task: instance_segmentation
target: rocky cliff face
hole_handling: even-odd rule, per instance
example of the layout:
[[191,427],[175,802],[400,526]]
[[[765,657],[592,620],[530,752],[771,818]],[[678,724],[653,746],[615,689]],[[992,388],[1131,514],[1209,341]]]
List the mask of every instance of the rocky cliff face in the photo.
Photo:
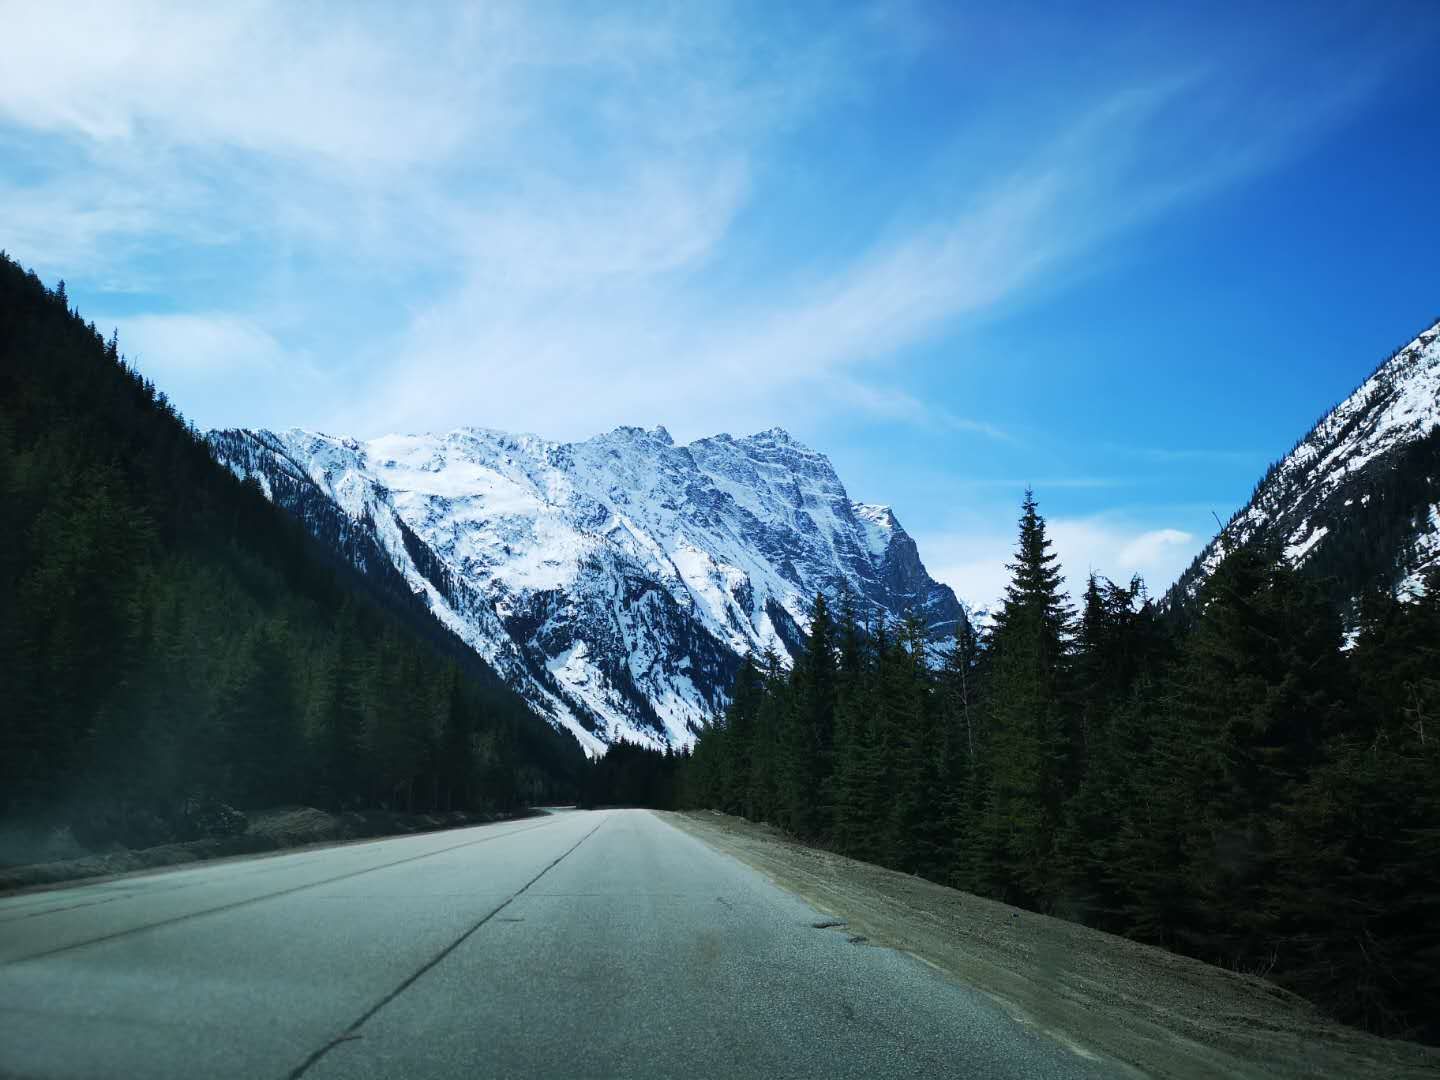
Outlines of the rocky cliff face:
[[254,478],[272,499],[366,572],[400,573],[440,620],[462,637],[552,723],[569,729],[593,753],[619,738],[680,747],[718,709],[742,656],[772,649],[788,662],[801,640],[814,594],[851,598],[862,618],[921,616],[937,641],[948,639],[965,613],[950,589],[929,578],[912,541],[887,507],[853,502],[827,459],[776,429],[743,438],[720,435],[678,447],[664,430],[623,429],[570,445],[487,430],[463,429],[442,435],[393,436],[362,442],[304,431],[213,431],[208,438],[218,458],[238,474]]

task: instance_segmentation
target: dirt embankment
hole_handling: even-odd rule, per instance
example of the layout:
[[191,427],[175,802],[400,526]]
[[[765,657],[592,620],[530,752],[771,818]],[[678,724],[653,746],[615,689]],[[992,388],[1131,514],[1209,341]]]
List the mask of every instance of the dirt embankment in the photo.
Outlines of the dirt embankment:
[[1307,1002],[1273,984],[1069,922],[1023,910],[793,842],[775,829],[713,812],[665,813],[667,820],[747,864],[846,924],[843,930],[872,944],[902,949],[997,999],[1022,1023],[1034,1025],[1081,1054],[1091,1053],[1130,1065],[1144,1076],[1187,1078],[1440,1078],[1440,1050],[1377,1038],[1329,1021]]
[[[463,813],[410,814],[382,811],[334,813],[310,807],[285,807],[248,814],[248,828],[238,834],[137,849],[120,849],[32,864],[0,868],[0,893],[83,879],[111,876],[172,865],[378,837],[431,831],[493,821],[495,816]],[[73,840],[63,846],[74,848]]]

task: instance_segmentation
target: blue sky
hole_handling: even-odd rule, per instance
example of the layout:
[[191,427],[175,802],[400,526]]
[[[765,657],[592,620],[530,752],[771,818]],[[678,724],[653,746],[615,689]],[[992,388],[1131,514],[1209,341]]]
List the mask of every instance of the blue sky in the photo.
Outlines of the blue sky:
[[48,4],[0,0],[0,246],[70,292],[199,426],[303,426],[358,435],[479,425],[575,439],[624,423],[667,426],[678,439],[780,426],[830,454],[855,498],[892,503],[933,572],[975,603],[999,592],[1021,489],[1033,483],[1071,577],[1142,572],[1161,589],[1246,495],[1262,469],[1386,355],[1439,313],[1440,10],[1434,3],[1169,5],[817,4]]

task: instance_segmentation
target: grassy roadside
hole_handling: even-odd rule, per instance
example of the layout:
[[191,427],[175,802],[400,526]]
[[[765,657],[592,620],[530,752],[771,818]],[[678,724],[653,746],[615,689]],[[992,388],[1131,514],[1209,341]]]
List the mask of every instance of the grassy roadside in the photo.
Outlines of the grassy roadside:
[[250,814],[248,830],[237,835],[166,844],[149,848],[116,850],[49,862],[0,868],[0,895],[193,863],[347,843],[355,841],[457,828],[522,816],[529,812],[500,816],[457,812],[430,814],[408,814],[380,811],[334,813],[311,807],[287,807]]
[[845,931],[875,945],[904,950],[1003,1003],[1018,1021],[1041,1029],[1077,1053],[1124,1063],[1150,1077],[1315,1078],[1440,1078],[1440,1050],[1371,1036],[1328,1020],[1306,1001],[1258,977],[1236,973],[1083,926],[1020,909],[797,843],[773,828],[715,812],[663,813],[665,820],[747,864],[822,911],[846,922]]

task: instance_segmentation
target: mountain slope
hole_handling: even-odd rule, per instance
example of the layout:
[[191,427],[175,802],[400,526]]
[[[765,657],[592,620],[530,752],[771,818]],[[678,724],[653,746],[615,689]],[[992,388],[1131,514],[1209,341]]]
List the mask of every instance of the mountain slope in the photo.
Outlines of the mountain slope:
[[208,436],[217,456],[369,573],[386,562],[400,572],[441,621],[464,639],[555,725],[567,728],[593,753],[622,736],[658,745],[689,745],[695,729],[717,711],[742,656],[772,649],[786,660],[798,647],[814,593],[851,597],[862,618],[920,616],[937,640],[950,637],[964,612],[950,590],[930,579],[909,536],[886,507],[852,502],[829,461],[777,429],[738,439],[723,434],[678,447],[663,429],[623,428],[570,445],[480,429],[462,429],[444,435],[388,436],[365,443],[308,432],[222,431]]
[[152,844],[187,836],[198,808],[219,800],[246,809],[305,802],[344,808],[487,809],[573,793],[584,760],[572,741],[530,721],[529,708],[474,652],[438,623],[386,560],[366,567],[317,542],[250,483],[240,483],[157,390],[70,307],[62,282],[52,291],[0,252],[0,500],[7,529],[0,565],[0,815],[67,825],[84,844]]
[[1347,398],[1322,419],[1283,460],[1270,467],[1249,501],[1205,549],[1170,591],[1170,602],[1182,605],[1192,599],[1227,551],[1238,545],[1260,546],[1329,583],[1332,596],[1352,625],[1362,593],[1378,589],[1402,596],[1417,587],[1426,571],[1440,562],[1440,324],[1439,320],[1391,356]]

